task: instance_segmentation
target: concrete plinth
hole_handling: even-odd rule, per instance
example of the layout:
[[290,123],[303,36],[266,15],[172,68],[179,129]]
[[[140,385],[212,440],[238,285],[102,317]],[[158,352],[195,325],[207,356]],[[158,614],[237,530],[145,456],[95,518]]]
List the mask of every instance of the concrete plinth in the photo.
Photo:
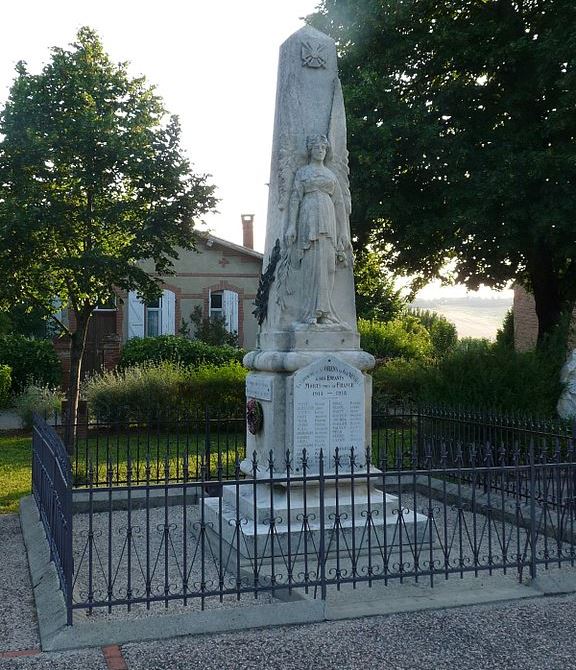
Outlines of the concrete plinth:
[[368,485],[355,482],[353,492],[350,484],[337,487],[332,483],[325,483],[321,493],[318,482],[305,486],[288,489],[278,485],[258,484],[254,486],[223,486],[222,498],[205,498],[206,520],[217,539],[221,535],[226,547],[225,554],[235,557],[239,551],[242,564],[247,566],[257,560],[261,565],[276,559],[277,565],[283,561],[288,565],[305,559],[314,561],[354,563],[361,558],[366,565],[370,562],[384,563],[384,558],[389,552],[423,542],[427,517],[404,508],[400,516],[397,498]]

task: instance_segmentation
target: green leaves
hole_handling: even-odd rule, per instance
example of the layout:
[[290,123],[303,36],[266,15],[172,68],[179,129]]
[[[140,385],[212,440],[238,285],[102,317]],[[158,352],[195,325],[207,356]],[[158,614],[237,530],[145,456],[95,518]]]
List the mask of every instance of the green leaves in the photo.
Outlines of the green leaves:
[[0,304],[9,306],[20,301],[38,303],[51,312],[55,295],[67,307],[88,312],[115,286],[151,295],[158,291],[156,284],[137,266],[140,260],[152,258],[159,273],[170,273],[176,247],[193,248],[193,221],[216,205],[206,175],[194,175],[180,145],[180,129],[176,117],[168,117],[161,100],[143,78],[130,78],[125,64],[112,64],[94,30],[82,27],[70,49],[53,48],[51,60],[38,75],[29,73],[24,63],[19,64],[7,104],[0,115],[0,255],[0,271],[7,281],[0,289]]
[[356,310],[358,318],[367,320],[388,321],[399,315],[406,306],[406,299],[401,295],[401,291],[395,288],[394,278],[384,270],[383,261],[380,254],[372,250],[367,250],[362,254],[358,254],[355,259],[354,268]]
[[[515,279],[533,288],[537,305],[554,305],[552,319],[541,318],[541,327],[549,331],[560,312],[576,299],[576,237],[572,220],[576,204],[576,5],[570,0],[525,0],[519,4],[508,0],[403,0],[325,0],[309,21],[337,39],[348,119],[351,180],[354,209],[351,221],[358,250],[371,240],[390,250],[387,263],[392,270],[414,274],[426,280],[439,276],[448,257],[454,259],[456,278],[474,289],[481,283],[498,288]],[[551,261],[543,278],[533,268],[542,254]]]

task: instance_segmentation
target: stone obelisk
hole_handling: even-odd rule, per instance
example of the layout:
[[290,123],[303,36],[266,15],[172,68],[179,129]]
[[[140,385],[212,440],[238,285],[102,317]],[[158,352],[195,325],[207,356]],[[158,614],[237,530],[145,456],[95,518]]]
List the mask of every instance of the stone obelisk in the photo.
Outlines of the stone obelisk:
[[[371,522],[386,530],[386,524],[398,521],[394,514],[395,497],[376,490],[368,472],[378,473],[368,462],[371,446],[371,377],[365,372],[374,366],[374,357],[361,349],[356,323],[352,252],[349,217],[351,211],[344,102],[338,74],[335,43],[331,38],[307,25],[286,40],[280,50],[264,264],[255,309],[260,327],[256,349],[245,356],[244,363],[249,369],[246,385],[248,424],[246,457],[240,469],[257,484],[249,486],[224,486],[222,500],[206,502],[231,545],[241,546],[239,551],[250,559],[275,550],[284,555],[291,536],[317,532],[338,520],[338,531],[366,536],[366,509],[370,510]],[[320,485],[319,472],[336,474]],[[242,532],[243,542],[233,533],[236,527]]]
[[[363,463],[370,441],[371,378],[364,372],[374,366],[374,357],[360,349],[355,310],[353,268],[349,215],[351,210],[344,102],[338,75],[335,42],[326,35],[307,25],[289,37],[280,49],[263,278],[260,285],[256,313],[260,326],[256,350],[246,356],[243,363],[251,370],[247,382],[247,397],[259,403],[263,417],[262,429],[248,436],[247,453],[267,459],[271,450],[279,465],[288,450],[297,461],[306,449],[309,469],[316,466],[322,448],[326,470],[331,468],[336,448],[342,455],[354,448],[358,463]],[[315,362],[319,367],[300,372]],[[318,383],[327,388],[312,387]]]

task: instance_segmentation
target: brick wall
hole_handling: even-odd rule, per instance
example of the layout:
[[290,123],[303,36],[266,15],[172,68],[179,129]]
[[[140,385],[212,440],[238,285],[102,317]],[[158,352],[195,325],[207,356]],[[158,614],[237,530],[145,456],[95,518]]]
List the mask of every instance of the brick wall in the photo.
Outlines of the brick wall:
[[[529,351],[535,348],[537,340],[538,328],[538,323],[533,296],[523,288],[515,285],[514,290],[513,308],[514,320],[514,340],[515,350],[521,352]],[[568,339],[568,349],[576,348],[576,307],[573,313],[571,327]]]
[[514,322],[514,345],[516,351],[523,352],[534,349],[536,344],[538,331],[538,322],[535,310],[535,304],[533,296],[520,286],[514,286],[513,308]]

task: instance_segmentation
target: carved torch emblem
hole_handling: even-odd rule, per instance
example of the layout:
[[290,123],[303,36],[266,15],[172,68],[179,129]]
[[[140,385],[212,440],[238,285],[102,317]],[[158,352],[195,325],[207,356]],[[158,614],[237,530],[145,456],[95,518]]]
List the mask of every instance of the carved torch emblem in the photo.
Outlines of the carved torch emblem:
[[302,43],[302,49],[301,54],[303,66],[314,68],[325,68],[326,64],[325,45],[319,42],[313,42],[310,41]]

